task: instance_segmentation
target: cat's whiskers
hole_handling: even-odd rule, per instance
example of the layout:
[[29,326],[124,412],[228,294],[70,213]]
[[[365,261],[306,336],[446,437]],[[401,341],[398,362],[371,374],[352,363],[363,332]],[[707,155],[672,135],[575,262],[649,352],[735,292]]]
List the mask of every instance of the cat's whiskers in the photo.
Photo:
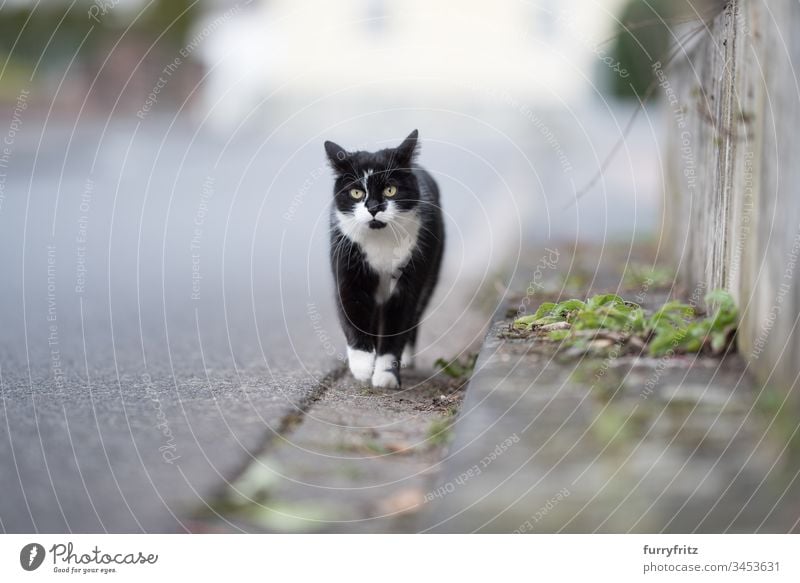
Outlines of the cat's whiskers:
[[[341,256],[346,240],[344,236],[341,236],[336,239],[335,238],[334,243],[333,258],[336,263],[340,260]],[[349,268],[349,258],[347,265]]]
[[[430,229],[426,227],[425,226],[424,224],[420,223],[420,228],[424,230],[430,234],[435,240],[440,241],[439,237]],[[441,211],[441,208],[437,205],[436,204],[436,209],[440,211]],[[425,202],[423,201],[418,201],[418,204],[421,205]],[[435,206],[431,203],[428,203],[432,206]]]

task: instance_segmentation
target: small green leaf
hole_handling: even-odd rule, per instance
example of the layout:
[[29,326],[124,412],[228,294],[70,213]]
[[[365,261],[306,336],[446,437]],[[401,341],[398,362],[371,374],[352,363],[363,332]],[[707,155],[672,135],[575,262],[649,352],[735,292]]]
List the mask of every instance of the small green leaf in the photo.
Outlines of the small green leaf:
[[708,293],[705,297],[706,304],[710,304],[719,305],[720,307],[733,308],[735,307],[735,303],[730,293],[722,289],[717,289]]
[[583,309],[585,307],[585,303],[580,300],[574,299],[570,299],[572,300],[567,300],[558,304],[552,311],[554,315],[565,315],[570,312]]
[[599,294],[594,296],[587,301],[587,307],[591,308],[595,308],[600,306],[604,306],[610,304],[625,304],[625,302],[619,295],[608,293],[610,294]]
[[726,346],[727,342],[728,334],[725,332],[720,332],[712,332],[711,337],[711,346],[713,354],[718,354],[722,352]]
[[550,314],[556,306],[556,304],[552,302],[543,302],[536,311],[533,316],[534,319],[538,319],[550,315]]

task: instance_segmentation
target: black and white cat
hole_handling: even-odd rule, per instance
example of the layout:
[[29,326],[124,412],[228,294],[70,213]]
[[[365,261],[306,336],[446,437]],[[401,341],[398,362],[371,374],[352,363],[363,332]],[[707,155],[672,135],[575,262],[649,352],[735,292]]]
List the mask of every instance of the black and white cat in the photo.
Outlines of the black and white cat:
[[400,386],[400,367],[412,366],[419,321],[437,282],[444,244],[444,228],[437,185],[429,173],[415,164],[418,132],[414,130],[398,147],[373,152],[349,152],[333,142],[325,142],[325,149],[335,174],[334,195],[330,223],[331,243],[330,256],[337,294],[340,319],[348,344],[347,351],[350,371],[357,380],[371,381],[374,387],[396,388]]

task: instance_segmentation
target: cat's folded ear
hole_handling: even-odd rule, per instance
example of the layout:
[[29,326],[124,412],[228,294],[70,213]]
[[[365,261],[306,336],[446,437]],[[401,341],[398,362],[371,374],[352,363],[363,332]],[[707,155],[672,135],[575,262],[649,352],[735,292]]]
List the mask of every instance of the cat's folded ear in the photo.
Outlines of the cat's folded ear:
[[396,158],[402,167],[409,168],[412,164],[417,153],[418,137],[418,130],[414,129],[408,136],[396,149],[397,154]]
[[325,141],[324,146],[329,161],[334,171],[343,172],[347,169],[347,164],[349,156],[348,152],[343,148],[337,144],[330,141]]

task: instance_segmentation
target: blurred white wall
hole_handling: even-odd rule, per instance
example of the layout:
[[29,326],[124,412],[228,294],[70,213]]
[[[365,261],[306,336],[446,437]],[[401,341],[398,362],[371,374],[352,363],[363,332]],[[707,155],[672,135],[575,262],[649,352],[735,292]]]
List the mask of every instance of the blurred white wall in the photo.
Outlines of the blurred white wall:
[[202,58],[211,71],[204,95],[210,108],[216,104],[215,115],[237,117],[269,95],[275,104],[298,95],[322,97],[340,91],[348,91],[351,101],[361,95],[366,100],[381,96],[429,105],[437,101],[450,104],[475,98],[463,90],[464,84],[534,96],[540,104],[576,101],[587,95],[587,80],[595,80],[599,62],[594,46],[614,34],[615,16],[624,0],[503,0],[496,2],[473,0],[409,0],[391,2],[387,0],[256,0],[240,10],[235,2],[218,3],[199,28],[217,21],[218,26],[202,43]]

